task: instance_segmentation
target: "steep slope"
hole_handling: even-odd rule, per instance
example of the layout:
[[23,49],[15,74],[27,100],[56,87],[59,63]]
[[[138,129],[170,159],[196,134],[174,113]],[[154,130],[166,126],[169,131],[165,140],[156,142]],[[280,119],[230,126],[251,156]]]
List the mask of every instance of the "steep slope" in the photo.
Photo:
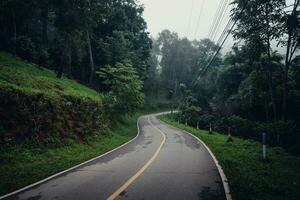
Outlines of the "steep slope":
[[57,135],[63,138],[68,137],[79,139],[83,139],[87,135],[91,135],[106,130],[108,123],[103,113],[101,98],[101,94],[87,87],[67,78],[58,79],[53,71],[37,66],[31,63],[27,63],[13,56],[6,53],[0,53],[0,142],[9,141],[21,141],[25,139],[34,137],[40,139],[46,138]]

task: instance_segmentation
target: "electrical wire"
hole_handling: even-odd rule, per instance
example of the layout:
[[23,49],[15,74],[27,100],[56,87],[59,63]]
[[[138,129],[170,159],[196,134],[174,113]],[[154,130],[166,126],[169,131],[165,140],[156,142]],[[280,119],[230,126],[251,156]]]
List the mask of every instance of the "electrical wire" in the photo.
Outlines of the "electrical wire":
[[211,35],[211,39],[213,42],[216,36],[219,31],[220,24],[223,22],[225,15],[226,12],[229,4],[228,2],[230,1],[226,0],[224,3],[222,10],[220,14],[217,23],[216,21],[215,29],[212,36]]
[[194,8],[194,0],[192,0],[192,5],[190,10],[190,14],[188,22],[188,27],[186,37],[188,37],[190,33],[191,22]]
[[[199,80],[203,75],[204,74],[205,74],[213,62],[220,51],[225,42],[233,29],[236,24],[238,20],[241,16],[247,5],[247,0],[244,4],[244,5],[238,16],[231,25],[230,30],[224,32],[228,32],[227,33],[224,39],[223,38],[223,42],[221,39],[218,40],[222,41],[222,42],[219,46],[213,57],[212,57],[210,61],[203,70],[199,71],[198,75],[197,76],[197,80]],[[227,25],[224,30],[226,30],[226,27],[228,27]],[[230,24],[230,22],[227,23]]]
[[208,33],[207,38],[211,38],[212,33],[214,29],[216,22],[219,16],[221,10],[225,1],[226,0],[221,0],[219,4],[216,12],[213,19],[212,25],[211,25]]
[[200,24],[203,11],[203,9],[205,5],[205,0],[202,0],[200,7],[200,10],[197,22],[195,31],[194,36],[195,40],[199,29]]

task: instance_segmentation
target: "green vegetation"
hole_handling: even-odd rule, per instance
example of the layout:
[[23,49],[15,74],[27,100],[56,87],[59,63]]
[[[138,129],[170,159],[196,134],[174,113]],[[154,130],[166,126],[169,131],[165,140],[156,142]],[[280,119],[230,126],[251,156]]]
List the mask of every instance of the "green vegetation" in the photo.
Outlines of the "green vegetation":
[[103,82],[107,88],[107,93],[106,97],[103,102],[105,107],[108,111],[113,116],[126,114],[131,113],[141,107],[144,103],[144,95],[142,91],[142,82],[139,78],[137,72],[129,61],[125,61],[122,63],[118,63],[113,67],[109,65],[97,72],[98,76],[102,79]]
[[[108,113],[109,109],[102,106],[102,100],[108,97],[65,77],[59,78],[50,70],[25,62],[18,58],[6,53],[0,53],[0,143],[0,195],[4,194],[37,181],[108,151],[132,139],[138,133],[136,124],[138,116],[145,112],[151,112],[155,109],[145,111],[130,115],[122,114],[116,120],[113,113]],[[128,85],[134,85],[135,88],[128,87],[131,92],[136,92],[134,88],[140,89],[140,83],[134,75]],[[116,91],[116,94],[127,95],[127,90]],[[127,87],[126,80],[121,80],[122,86]],[[117,78],[110,77],[111,81],[121,81]],[[135,106],[136,101],[128,102]],[[136,108],[132,107],[131,112],[135,112]],[[118,75],[111,72],[111,76]],[[140,91],[137,95],[143,95]]]
[[227,136],[215,132],[212,134],[208,134],[208,131],[200,130],[181,124],[179,124],[167,116],[161,116],[160,119],[174,126],[187,131],[198,137],[208,145],[220,163],[228,179],[233,199],[238,200],[280,200],[284,199],[295,200],[300,199],[300,193],[299,189],[300,185],[300,176],[299,172],[300,166],[300,161],[299,157],[292,156],[285,152],[282,148],[276,147],[268,148],[267,151],[268,160],[264,162],[261,158],[261,144],[257,141],[241,139],[233,136],[233,142],[227,144]]
[[24,92],[29,93],[35,94],[42,93],[50,97],[56,98],[62,96],[72,96],[78,98],[89,98],[95,101],[100,101],[102,96],[97,92],[83,85],[78,83],[74,80],[69,79],[65,77],[58,79],[53,71],[47,69],[36,65],[31,63],[27,63],[20,59],[7,53],[0,52],[0,88],[9,88]]
[[87,136],[93,135],[97,133],[107,131],[109,125],[109,121],[103,110],[102,99],[102,95],[91,89],[67,78],[57,78],[53,72],[44,68],[35,66],[34,64],[24,62],[18,58],[5,53],[0,53],[0,110],[1,126],[0,142],[3,143],[11,141],[17,141],[22,142],[27,139],[47,139],[48,137],[71,138],[81,141]]
[[0,51],[5,51],[18,56],[24,59],[55,71],[58,78],[66,75],[83,83],[95,88],[102,88],[103,86],[97,79],[95,72],[107,65],[113,66],[117,63],[126,60],[130,61],[140,77],[144,80],[147,76],[148,60],[151,48],[151,41],[143,15],[144,7],[136,0],[95,0],[91,1],[81,0],[71,1],[67,0],[53,1],[45,0],[47,1],[27,0],[26,2],[19,0],[11,0],[7,1],[1,1],[0,12]]
[[42,179],[80,163],[110,150],[132,139],[137,133],[137,128],[136,124],[139,113],[131,116],[125,116],[113,124],[111,131],[93,136],[87,137],[85,142],[79,143],[73,139],[60,140],[58,137],[51,137],[44,141],[32,140],[22,144],[6,144],[0,146],[0,196],[4,194]]
[[[264,40],[260,40],[263,44],[248,40],[246,45],[237,43],[226,55],[217,54],[210,67],[206,70],[210,55],[214,54],[218,45],[208,39],[203,39],[199,41],[191,41],[186,38],[180,38],[177,33],[163,30],[154,42],[154,54],[161,57],[159,64],[162,70],[151,76],[153,81],[157,81],[161,89],[167,91],[171,100],[176,104],[179,111],[178,119],[196,127],[207,128],[211,122],[218,131],[225,132],[228,127],[232,127],[236,134],[247,139],[258,139],[258,134],[262,131],[266,132],[271,145],[281,147],[296,155],[300,155],[300,121],[298,115],[300,111],[300,101],[299,56],[291,57],[288,74],[288,79],[284,81],[283,69],[287,66],[283,65],[284,57],[275,51],[264,49],[267,45]],[[260,2],[259,7],[269,6],[269,2]],[[245,16],[246,28],[255,24],[249,22]],[[254,9],[257,5],[257,0],[252,0],[251,5]],[[239,25],[235,28],[242,33],[250,33],[250,31],[239,30]],[[253,45],[258,45],[260,50],[256,52]],[[283,109],[284,102],[287,102],[286,109]],[[273,6],[282,6],[282,0],[279,5],[275,4]],[[151,84],[154,89],[159,86]],[[288,89],[283,90],[285,84]],[[198,77],[199,73],[203,75]],[[258,16],[254,14],[250,16]]]
[[[177,104],[177,108],[180,112],[179,121],[185,121],[195,127],[207,128],[209,123],[202,124],[204,118],[212,119],[214,127],[223,132],[230,126],[237,135],[249,139],[258,138],[258,134],[262,131],[266,132],[271,145],[281,147],[293,154],[300,155],[300,120],[299,116],[300,108],[300,71],[299,64],[300,58],[299,54],[300,46],[300,23],[299,16],[300,0],[290,2],[279,0],[270,0],[266,1],[256,0],[232,0],[231,19],[235,24],[230,31],[229,25],[220,36],[219,40],[211,41],[216,35],[219,22],[214,21],[209,34],[210,38],[204,38],[199,40],[190,40],[185,37],[181,38],[177,33],[166,30],[161,31],[158,36],[153,42],[153,51],[151,59],[152,66],[158,66],[159,70],[153,67],[149,70],[151,81],[146,82],[150,90],[147,92],[155,96],[155,91],[166,91],[170,99]],[[234,38],[235,42],[230,51],[223,55],[219,51],[222,47],[227,32],[231,33]],[[271,45],[275,41],[285,53],[281,53]],[[222,11],[216,14],[215,19],[223,15]],[[155,60],[155,56],[160,58]]]

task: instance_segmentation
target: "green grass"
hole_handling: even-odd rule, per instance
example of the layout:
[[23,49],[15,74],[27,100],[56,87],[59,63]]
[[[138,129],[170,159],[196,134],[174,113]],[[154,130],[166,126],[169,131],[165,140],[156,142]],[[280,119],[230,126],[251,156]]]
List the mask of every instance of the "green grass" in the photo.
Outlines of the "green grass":
[[72,96],[82,98],[89,98],[99,102],[102,96],[97,92],[73,80],[63,77],[60,79],[56,78],[56,74],[52,71],[42,67],[38,67],[37,65],[31,63],[27,63],[20,59],[4,52],[0,52],[0,88],[7,87],[12,87],[15,89],[21,90],[27,93],[43,93],[47,95],[53,97],[64,96]]
[[292,156],[285,152],[282,148],[274,147],[268,147],[267,152],[268,160],[264,162],[261,158],[261,144],[252,140],[246,140],[234,137],[232,143],[227,143],[227,136],[218,133],[210,134],[206,131],[196,129],[176,122],[172,120],[167,116],[161,116],[161,120],[162,120],[174,126],[187,131],[198,137],[209,146],[220,163],[228,179],[233,199],[236,200],[300,200],[300,157]]
[[[86,122],[89,118],[83,119],[84,116],[90,116],[90,109],[94,110],[93,105],[98,106],[101,104],[102,95],[91,89],[72,80],[64,77],[59,80],[53,71],[44,68],[40,68],[34,64],[25,62],[18,58],[6,53],[0,52],[0,92],[7,91],[2,94],[12,94],[15,106],[12,107],[17,109],[14,113],[11,109],[0,105],[0,109],[4,110],[13,117],[6,117],[6,124],[14,123],[13,128],[7,129],[2,129],[2,125],[0,120],[0,135],[5,132],[14,131],[14,127],[20,127],[19,116],[32,119],[36,115],[40,116],[41,120],[46,120],[48,118],[60,119],[48,124],[50,133],[41,139],[32,133],[30,137],[23,138],[15,141],[12,133],[0,145],[0,196],[64,170],[117,147],[133,138],[137,133],[136,121],[139,115],[153,112],[153,108],[145,107],[143,112],[130,116],[121,116],[117,121],[109,123],[105,116],[99,113],[101,126],[93,127],[93,135],[81,137],[76,137],[75,132],[88,131],[86,126],[76,124],[78,119],[67,118],[73,111],[70,107],[64,108],[64,102],[74,100],[75,104],[82,107],[75,107],[74,115],[81,115],[80,122]],[[48,111],[42,100],[49,102],[61,109],[61,113],[54,109],[49,114],[45,113],[34,113],[29,109],[31,105],[34,109],[39,108],[44,111]],[[62,129],[62,123],[69,122],[78,125],[68,129]],[[52,130],[69,131],[66,138]],[[87,103],[78,104],[77,99],[81,99]],[[19,96],[28,101],[26,105]],[[1,100],[6,100],[11,101],[7,96]],[[41,96],[44,98],[32,98],[37,96]],[[57,126],[59,128],[51,130]],[[17,130],[18,133],[23,130]]]
[[67,139],[66,141],[62,141],[55,138],[51,138],[46,142],[41,143],[37,141],[30,141],[21,145],[6,145],[0,146],[0,156],[1,160],[0,165],[0,196],[19,188],[40,180],[53,174],[71,167],[91,158],[102,154],[128,141],[137,135],[137,127],[136,125],[138,114],[122,117],[122,119],[115,123],[111,131],[105,135],[101,134],[100,135],[88,138],[84,143],[78,143],[71,139]]

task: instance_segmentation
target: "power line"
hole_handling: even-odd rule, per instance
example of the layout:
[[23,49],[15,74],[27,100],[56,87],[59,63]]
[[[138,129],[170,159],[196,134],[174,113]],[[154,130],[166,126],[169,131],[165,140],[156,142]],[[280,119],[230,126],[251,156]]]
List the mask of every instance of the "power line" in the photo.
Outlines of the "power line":
[[205,0],[202,0],[200,7],[200,10],[197,22],[195,31],[194,36],[195,40],[196,39],[196,35],[197,35],[201,19],[202,13],[203,13],[203,9],[205,4]]
[[213,28],[212,34],[211,36],[211,40],[214,40],[214,38],[218,29],[221,19],[223,20],[224,10],[225,12],[226,3],[228,0],[227,1],[225,0],[223,3],[222,7],[219,14],[215,24]]
[[[217,13],[216,14],[214,22],[211,27],[212,27],[210,33],[209,39],[213,42],[219,30],[219,26],[220,24],[224,19],[225,14],[227,10],[228,4],[228,0],[223,0],[220,5]],[[211,48],[213,44],[211,43],[208,47],[209,50]],[[226,30],[227,31],[225,28],[223,32]],[[222,33],[221,36],[223,35]],[[219,41],[218,43],[220,43]]]
[[210,38],[212,34],[213,30],[215,26],[215,24],[219,16],[219,15],[224,3],[224,0],[221,0],[218,6],[218,8],[214,16],[214,18],[211,26],[208,33],[207,37]]
[[212,31],[215,23],[217,19],[221,9],[222,5],[224,1],[225,0],[221,0],[219,3],[217,10],[214,16],[213,21],[208,32],[208,33],[207,37],[210,38],[211,34]]
[[227,0],[223,2],[225,3],[224,4],[221,12],[218,19],[216,24],[215,25],[215,29],[212,36],[211,37],[212,42],[215,38],[219,30],[219,26],[224,19],[224,17],[228,7],[228,0]]
[[230,17],[230,19],[227,23],[225,27],[218,40],[216,43],[218,46],[221,42],[223,38],[224,40],[225,35],[229,29],[232,25],[233,23],[233,21]]
[[193,13],[194,5],[194,0],[192,0],[192,5],[190,10],[190,14],[188,23],[188,27],[186,36],[188,37],[189,36],[191,23]]
[[[233,29],[236,24],[238,20],[241,16],[247,5],[247,1],[246,1],[243,7],[238,16],[235,20],[233,24],[232,24],[230,29],[227,33],[221,44],[218,48],[214,55],[210,61],[204,69],[200,71],[199,72],[197,76],[197,80],[198,79],[205,73],[206,73],[206,72],[213,62],[216,57],[220,51],[225,42]],[[226,30],[226,26],[224,30]]]

